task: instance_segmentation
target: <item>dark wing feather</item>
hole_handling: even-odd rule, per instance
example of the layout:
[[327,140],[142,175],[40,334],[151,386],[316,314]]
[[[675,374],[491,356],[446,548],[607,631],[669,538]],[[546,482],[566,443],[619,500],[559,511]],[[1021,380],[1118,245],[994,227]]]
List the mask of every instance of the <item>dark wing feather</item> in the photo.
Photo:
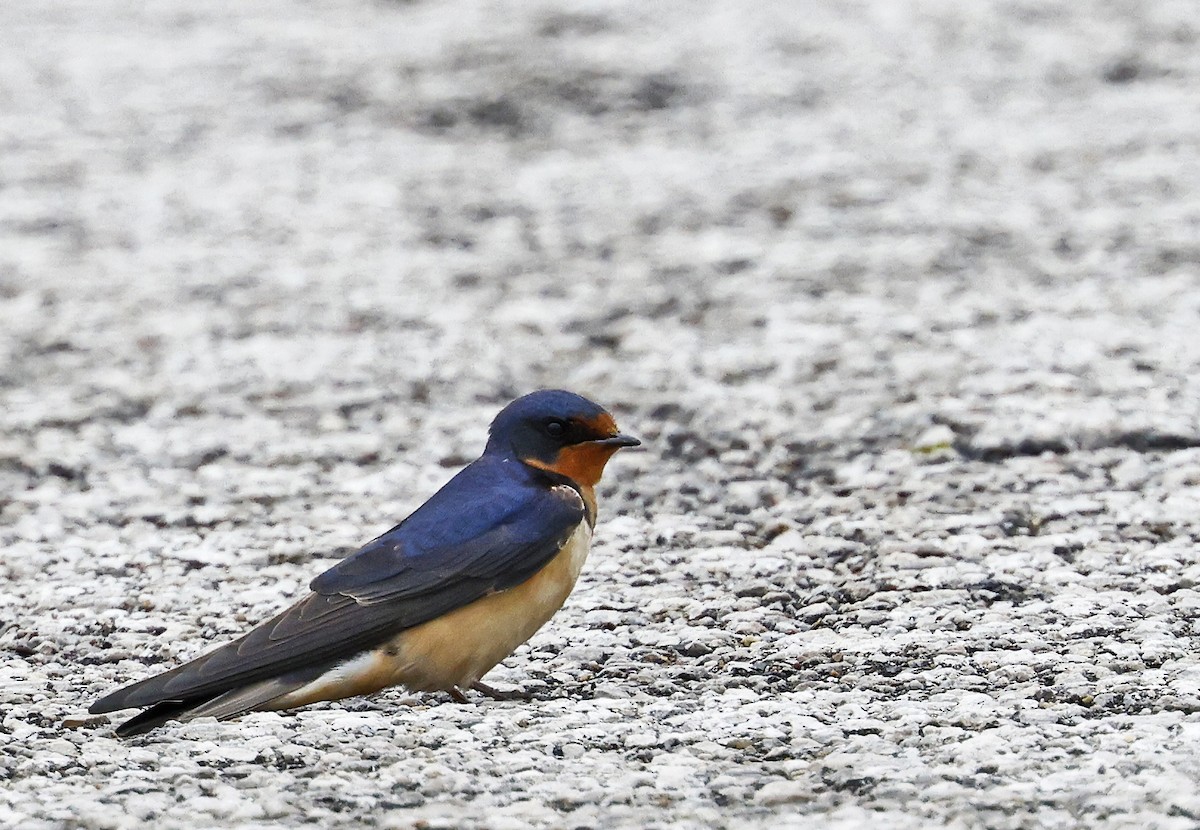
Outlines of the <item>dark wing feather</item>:
[[548,488],[545,481],[519,462],[485,457],[469,466],[403,522],[313,580],[309,588],[321,594],[341,593],[368,604],[424,595],[451,580],[466,578],[497,579],[497,591],[521,583],[545,563],[545,558],[530,566],[534,550],[540,550],[553,541],[551,556],[586,514],[581,497],[564,485]]
[[584,518],[584,506],[576,494],[512,474],[517,471],[476,462],[457,476],[407,520],[311,582],[314,593],[237,640],[176,669],[123,688],[97,701],[89,711],[103,712],[158,703],[209,697],[240,686],[307,667],[329,665],[382,642],[397,632],[429,620],[489,594],[520,584],[551,560]]

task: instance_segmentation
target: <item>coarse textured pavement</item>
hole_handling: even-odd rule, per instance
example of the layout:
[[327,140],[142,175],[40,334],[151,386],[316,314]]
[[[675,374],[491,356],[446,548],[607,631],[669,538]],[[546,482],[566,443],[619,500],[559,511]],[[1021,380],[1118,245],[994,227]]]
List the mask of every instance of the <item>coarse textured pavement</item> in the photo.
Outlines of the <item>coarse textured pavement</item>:
[[[825,0],[818,3],[377,1],[216,3],[54,0],[0,6],[0,827],[773,828],[1199,828],[1200,813],[1200,14],[1194,0]],[[596,546],[578,589],[553,622],[488,678],[532,693],[531,702],[461,704],[397,690],[341,704],[168,727],[123,743],[85,709],[100,693],[198,654],[298,598],[312,576],[404,516],[482,447],[487,421],[510,397],[543,386],[567,386],[607,404],[648,449],[618,456],[604,484]]]

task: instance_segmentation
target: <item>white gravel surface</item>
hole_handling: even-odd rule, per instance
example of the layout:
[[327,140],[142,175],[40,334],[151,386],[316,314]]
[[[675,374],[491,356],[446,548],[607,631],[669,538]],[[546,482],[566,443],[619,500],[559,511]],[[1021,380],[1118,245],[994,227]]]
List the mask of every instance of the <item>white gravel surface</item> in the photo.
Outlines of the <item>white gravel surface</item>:
[[[0,826],[21,828],[412,827],[1197,828],[1200,818],[1200,17],[1194,0],[703,2],[86,2],[0,3]],[[649,448],[612,463],[592,560],[563,612],[488,678],[532,693],[531,702],[462,704],[393,690],[369,699],[167,728],[123,743],[85,709],[101,692],[190,658],[282,608],[318,572],[406,514],[481,448],[488,419],[513,395],[562,385],[604,402]]]

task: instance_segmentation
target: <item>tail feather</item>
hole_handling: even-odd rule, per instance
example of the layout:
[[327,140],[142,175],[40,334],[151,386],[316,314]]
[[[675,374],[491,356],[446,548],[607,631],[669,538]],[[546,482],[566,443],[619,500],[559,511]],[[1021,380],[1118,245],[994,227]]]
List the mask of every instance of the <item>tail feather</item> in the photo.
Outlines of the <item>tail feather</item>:
[[199,660],[195,660],[174,669],[119,688],[96,701],[87,710],[93,714],[102,714],[129,708],[155,705],[161,703],[181,704],[189,701],[206,700],[223,690],[210,691],[206,694],[188,696],[185,689],[182,694],[172,694],[165,689],[170,681],[184,673],[194,671]]
[[180,702],[166,702],[155,705],[126,721],[116,728],[116,735],[122,738],[131,737],[148,732],[162,725],[171,720],[185,721],[190,719],[189,710],[198,702],[193,700]]
[[128,737],[145,733],[171,720],[184,722],[201,717],[214,717],[220,720],[226,720],[248,712],[270,709],[271,702],[309,683],[324,671],[324,667],[294,672],[279,677],[228,690],[209,697],[197,697],[185,700],[159,702],[120,725],[116,730],[117,737]]
[[306,672],[300,677],[298,673],[253,684],[249,686],[230,690],[198,705],[188,712],[188,718],[213,717],[222,720],[234,717],[247,712],[272,708],[269,704],[276,699],[306,685],[313,679],[312,672]]

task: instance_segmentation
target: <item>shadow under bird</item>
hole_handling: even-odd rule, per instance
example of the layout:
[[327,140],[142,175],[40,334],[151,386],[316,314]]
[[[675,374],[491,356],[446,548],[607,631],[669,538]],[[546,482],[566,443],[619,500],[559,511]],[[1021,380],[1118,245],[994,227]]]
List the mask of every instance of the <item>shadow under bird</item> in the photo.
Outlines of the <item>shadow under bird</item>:
[[415,691],[445,690],[462,702],[466,688],[497,695],[479,679],[532,635],[559,609],[574,586],[587,555],[597,514],[594,488],[613,453],[641,442],[620,432],[608,411],[581,396],[561,390],[542,390],[514,400],[494,418],[484,452],[402,522],[310,582],[311,593],[286,610],[236,640],[175,669],[116,690],[89,707],[92,714],[149,706],[117,729],[118,736],[139,735],[168,721],[210,716],[225,720],[250,711],[275,710],[370,693],[398,684]]

